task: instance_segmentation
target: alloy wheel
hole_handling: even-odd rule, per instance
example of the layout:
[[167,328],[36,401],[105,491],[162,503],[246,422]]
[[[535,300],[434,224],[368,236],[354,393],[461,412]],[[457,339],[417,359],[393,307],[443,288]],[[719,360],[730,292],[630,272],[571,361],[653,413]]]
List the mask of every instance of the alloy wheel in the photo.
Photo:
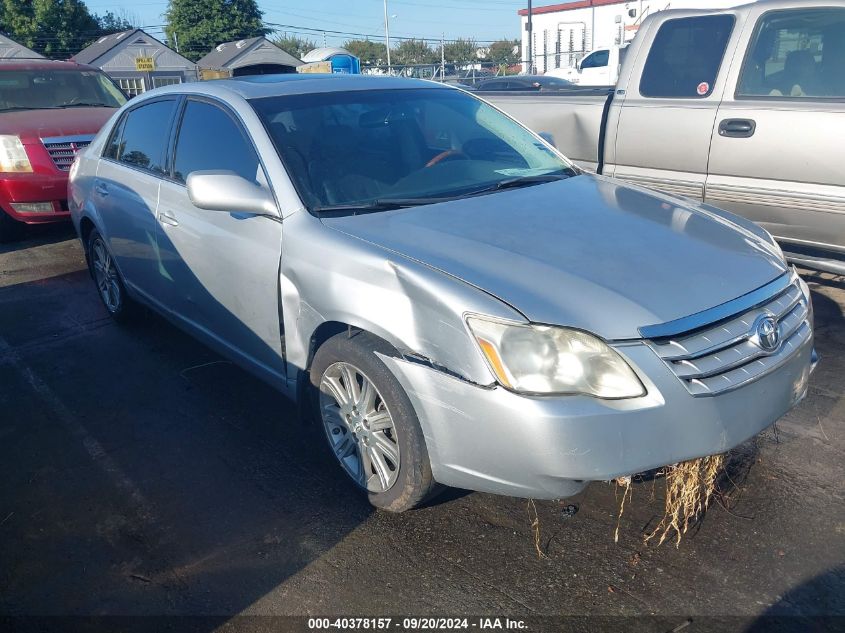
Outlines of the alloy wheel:
[[389,490],[394,484],[398,476],[400,464],[400,450],[394,421],[383,398],[373,383],[360,369],[346,362],[336,362],[328,367],[322,376],[320,388],[320,409],[322,421],[331,449],[346,472],[358,485],[370,492],[379,493]]
[[100,237],[96,237],[92,245],[92,263],[96,285],[103,301],[109,312],[113,313],[119,310],[121,303],[121,289],[119,283],[117,271],[114,262],[103,241]]

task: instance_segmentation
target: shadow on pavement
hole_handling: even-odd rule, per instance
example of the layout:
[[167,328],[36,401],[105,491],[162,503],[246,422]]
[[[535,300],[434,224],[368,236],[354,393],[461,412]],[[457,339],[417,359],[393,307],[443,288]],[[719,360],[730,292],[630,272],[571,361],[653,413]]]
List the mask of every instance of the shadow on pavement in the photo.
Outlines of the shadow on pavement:
[[24,232],[20,240],[7,243],[0,243],[0,254],[9,253],[37,246],[55,243],[68,240],[77,236],[72,224],[69,222],[65,222],[50,224],[30,225],[24,226]]
[[279,393],[219,357],[155,315],[125,330],[107,320],[85,271],[0,289],[0,535],[0,614],[9,615],[238,614],[330,550],[371,515],[366,499],[356,493],[296,416],[295,407]]

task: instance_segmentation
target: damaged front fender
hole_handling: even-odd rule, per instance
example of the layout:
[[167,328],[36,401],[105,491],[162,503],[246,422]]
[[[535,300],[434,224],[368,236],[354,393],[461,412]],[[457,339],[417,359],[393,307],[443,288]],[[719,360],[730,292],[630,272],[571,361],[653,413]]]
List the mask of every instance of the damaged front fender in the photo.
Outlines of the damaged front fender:
[[331,230],[306,212],[286,218],[281,271],[281,289],[288,375],[296,376],[296,370],[306,370],[310,359],[312,336],[322,324],[331,322],[350,326],[370,332],[389,342],[402,354],[478,385],[491,385],[496,381],[464,325],[464,314],[470,312],[519,321],[525,320],[520,313],[489,294],[449,275],[360,239]]

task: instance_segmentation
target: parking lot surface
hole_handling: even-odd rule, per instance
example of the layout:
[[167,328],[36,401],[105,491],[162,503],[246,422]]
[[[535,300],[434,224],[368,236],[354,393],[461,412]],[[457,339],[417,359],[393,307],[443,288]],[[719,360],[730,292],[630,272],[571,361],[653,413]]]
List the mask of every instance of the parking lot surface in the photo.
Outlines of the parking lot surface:
[[[845,279],[807,272],[815,303],[816,343],[821,359],[806,400],[771,429],[743,447],[730,469],[734,485],[680,545],[643,543],[643,536],[660,517],[663,480],[636,483],[621,519],[619,543],[613,542],[621,493],[608,483],[593,483],[574,500],[536,503],[542,558],[538,557],[527,500],[451,490],[423,509],[400,515],[374,512],[322,452],[288,400],[152,314],[127,328],[113,323],[102,308],[70,228],[40,230],[23,243],[0,246],[0,615],[326,615],[661,616],[670,628],[692,619],[691,632],[714,616],[743,616],[725,626],[751,626],[760,615],[788,615],[804,629],[842,625],[845,614]],[[569,503],[579,508],[573,517],[564,509]]]

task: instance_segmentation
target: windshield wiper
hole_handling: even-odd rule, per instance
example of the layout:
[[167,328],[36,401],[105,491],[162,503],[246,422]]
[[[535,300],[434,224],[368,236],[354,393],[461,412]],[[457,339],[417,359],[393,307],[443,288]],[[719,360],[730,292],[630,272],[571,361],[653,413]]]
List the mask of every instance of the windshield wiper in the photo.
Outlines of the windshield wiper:
[[31,110],[57,109],[56,106],[14,106],[0,109],[0,112],[24,111]]
[[566,179],[573,175],[567,173],[565,174],[552,174],[532,175],[522,176],[505,179],[484,188],[470,192],[462,197],[468,197],[501,190],[551,182]]
[[114,107],[104,103],[77,102],[75,103],[63,104],[56,107],[60,108],[83,107]]
[[312,211],[320,215],[330,213],[349,213],[356,214],[392,210],[435,203],[443,200],[434,198],[390,198],[388,199],[377,199],[369,202],[328,205],[313,207]]

